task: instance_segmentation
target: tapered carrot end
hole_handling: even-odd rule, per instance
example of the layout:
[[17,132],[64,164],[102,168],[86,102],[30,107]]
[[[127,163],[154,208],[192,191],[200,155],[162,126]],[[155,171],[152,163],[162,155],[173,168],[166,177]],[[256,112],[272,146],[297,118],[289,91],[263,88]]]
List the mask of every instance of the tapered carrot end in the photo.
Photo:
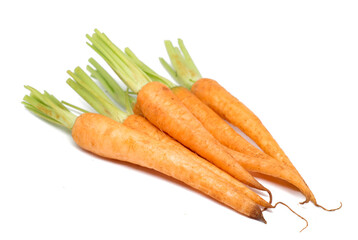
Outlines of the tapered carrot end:
[[252,210],[250,216],[250,217],[266,224],[267,222],[263,216],[262,212],[259,206],[257,206],[253,209]]
[[272,198],[273,200],[272,194],[270,190],[266,189],[266,191],[269,195],[269,203],[272,204]]
[[265,224],[267,224],[267,222],[261,213],[259,220],[258,218],[257,220],[264,223]]
[[316,203],[315,202],[315,206],[319,207],[324,210],[327,211],[334,211],[339,210],[342,206],[342,202],[340,202],[340,206],[336,208],[332,209],[328,209]]

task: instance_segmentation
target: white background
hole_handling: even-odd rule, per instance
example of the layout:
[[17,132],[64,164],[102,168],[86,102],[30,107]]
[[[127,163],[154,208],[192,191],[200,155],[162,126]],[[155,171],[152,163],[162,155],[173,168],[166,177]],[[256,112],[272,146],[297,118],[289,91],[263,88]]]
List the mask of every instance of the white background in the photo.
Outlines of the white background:
[[[246,239],[336,238],[345,235],[352,239],[358,235],[356,230],[357,198],[356,189],[357,141],[358,19],[357,1],[102,1],[35,1],[3,1],[0,5],[1,110],[0,205],[0,239]],[[304,197],[288,186],[260,179],[274,193],[274,201],[283,201],[309,220],[309,227],[300,234],[299,230],[306,224],[282,206],[264,213],[267,224],[251,220],[163,175],[127,164],[102,159],[80,150],[73,142],[68,132],[42,121],[27,111],[20,103],[27,91],[22,86],[28,84],[40,90],[47,90],[59,98],[81,106],[88,107],[64,82],[68,77],[65,70],[72,70],[77,66],[85,67],[89,57],[99,58],[86,44],[85,34],[92,33],[95,27],[106,33],[121,48],[128,46],[143,60],[164,76],[169,77],[158,62],[159,55],[167,58],[162,40],[182,38],[203,76],[216,79],[256,113],[280,144],[312,189],[319,203],[329,208],[337,207],[341,201],[344,208],[335,212],[326,212],[310,204],[302,206],[298,204]]]

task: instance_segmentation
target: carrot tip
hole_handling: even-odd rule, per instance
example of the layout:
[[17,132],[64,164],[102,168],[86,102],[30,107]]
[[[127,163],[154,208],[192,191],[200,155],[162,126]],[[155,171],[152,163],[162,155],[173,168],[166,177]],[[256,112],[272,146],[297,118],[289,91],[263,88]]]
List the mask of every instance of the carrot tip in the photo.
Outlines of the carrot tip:
[[259,221],[265,223],[263,224],[267,224],[267,222],[263,216],[262,214],[259,219],[256,219]]
[[341,209],[342,205],[342,202],[340,202],[340,206],[336,208],[332,209],[328,209],[316,203],[315,206],[319,207],[324,210],[327,211],[335,211]]
[[264,223],[266,224],[267,222],[264,217],[260,208],[261,207],[256,206],[258,207],[254,208],[250,215],[251,217],[252,218],[259,221]]
[[301,232],[307,228],[308,226],[308,221],[303,217],[294,211],[286,204],[282,202],[277,202],[274,206],[275,209],[277,205],[280,204],[284,205],[286,207],[293,213],[300,218],[306,222],[306,226],[302,229],[299,231]]
[[308,198],[306,198],[305,201],[299,203],[302,205],[307,203],[311,200]]
[[269,203],[272,204],[272,200],[273,200],[272,194],[270,190],[266,189],[266,191],[269,195]]

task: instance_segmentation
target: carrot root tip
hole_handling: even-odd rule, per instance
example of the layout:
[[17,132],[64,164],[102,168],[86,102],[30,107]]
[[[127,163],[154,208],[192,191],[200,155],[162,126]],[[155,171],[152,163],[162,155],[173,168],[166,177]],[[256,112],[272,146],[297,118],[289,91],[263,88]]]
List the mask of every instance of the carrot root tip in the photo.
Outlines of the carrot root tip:
[[[307,203],[311,200],[308,198],[306,198],[305,201],[299,203],[302,205]],[[315,204],[316,204],[316,203],[315,202]]]
[[305,227],[300,230],[300,232],[301,232],[307,228],[308,226],[308,221],[303,217],[291,209],[289,206],[282,202],[278,202],[272,207],[275,208],[276,208],[277,205],[280,204],[285,206],[286,207],[293,213],[300,218],[306,222],[306,223]]
[[342,208],[342,202],[340,202],[340,206],[336,208],[330,209],[328,209],[316,203],[315,202],[315,206],[316,206],[326,211],[334,211],[338,210]]
[[266,191],[269,195],[269,203],[272,204],[272,200],[273,200],[272,194],[270,190],[266,189]]
[[260,220],[258,221],[265,223],[263,224],[267,224],[267,222],[263,216],[262,214],[258,220]]

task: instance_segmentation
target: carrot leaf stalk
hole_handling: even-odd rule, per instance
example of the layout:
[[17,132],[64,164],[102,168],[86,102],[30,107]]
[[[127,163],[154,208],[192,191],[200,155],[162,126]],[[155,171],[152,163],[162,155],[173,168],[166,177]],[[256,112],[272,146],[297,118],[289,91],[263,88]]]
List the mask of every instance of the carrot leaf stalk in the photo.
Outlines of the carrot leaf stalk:
[[87,34],[87,37],[91,44],[87,42],[87,44],[103,58],[114,71],[135,94],[145,85],[152,80],[141,70],[134,64],[126,54],[110,41],[108,37],[104,34],[95,29],[95,33],[91,36]]
[[82,113],[88,113],[90,112],[86,110],[70,103],[62,100],[61,102],[62,104],[74,109]]
[[[137,99],[129,94],[129,90],[127,87],[127,91],[123,90],[122,88],[114,78],[98,63],[92,58],[90,58],[89,61],[96,69],[94,69],[89,65],[87,66],[87,70],[91,73],[91,77],[98,80],[100,83],[109,94],[114,100],[117,103],[121,106],[125,106],[126,110],[129,114],[133,114],[133,109],[132,111],[131,105],[135,103]],[[130,103],[128,106],[128,102]]]
[[146,74],[150,77],[152,81],[157,81],[162,83],[166,85],[170,88],[176,87],[176,85],[174,83],[167,79],[163,77],[158,74],[145,64],[141,61],[138,58],[128,47],[126,49],[125,47],[125,52],[138,67]]
[[[68,73],[72,78],[67,79],[67,82],[73,90],[74,90],[91,106],[99,113],[119,122],[123,122],[131,113],[126,112],[119,109],[105,93],[96,84],[80,67],[76,67],[74,72],[68,71]],[[127,97],[123,96],[124,101],[126,101]],[[126,95],[126,93],[123,94]]]
[[25,107],[36,115],[48,121],[53,123],[64,127],[71,130],[76,120],[77,116],[71,112],[56,98],[50,94],[45,91],[43,94],[34,88],[29,86],[24,87],[29,90],[30,94],[25,96],[22,102],[25,106]]
[[167,63],[163,58],[158,58],[163,66],[176,82],[185,87],[191,90],[191,86],[198,80],[202,78],[202,77],[185,46],[183,40],[179,39],[178,38],[178,42],[180,49],[178,47],[174,47],[171,41],[167,40],[165,42],[165,46],[169,56],[171,64]]
[[130,102],[135,102],[135,98],[131,96],[126,96],[125,90],[122,89],[122,88],[114,78],[93,58],[89,58],[89,62],[92,66],[88,65],[86,69],[91,73],[91,77],[99,81],[100,83],[103,87],[108,93],[119,105],[124,106],[126,102],[126,97],[129,97]]

